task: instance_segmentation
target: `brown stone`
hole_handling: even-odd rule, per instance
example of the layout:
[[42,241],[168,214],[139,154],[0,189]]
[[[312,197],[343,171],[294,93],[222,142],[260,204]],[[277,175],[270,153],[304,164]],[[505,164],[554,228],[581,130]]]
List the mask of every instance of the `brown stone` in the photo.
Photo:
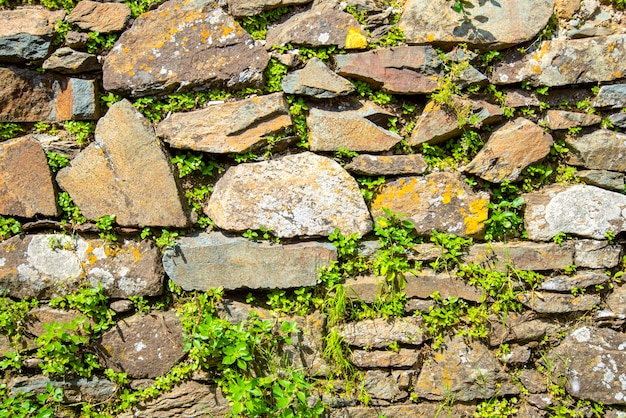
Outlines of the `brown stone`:
[[56,216],[58,212],[54,187],[47,159],[41,146],[36,140],[22,137],[0,143],[0,214],[5,215],[25,217],[29,218],[39,214],[46,216]]
[[566,138],[566,142],[572,152],[581,165],[588,169],[596,169],[622,172],[626,171],[626,160],[621,156],[626,155],[626,134],[606,129],[600,129],[591,133],[577,137],[570,137]]
[[234,17],[244,17],[257,15],[265,10],[269,10],[283,6],[305,4],[310,2],[313,0],[237,0],[227,0],[229,13]]
[[86,31],[94,31],[103,34],[120,31],[124,29],[131,16],[131,11],[129,5],[122,3],[103,3],[87,0],[81,0],[73,9],[67,17],[66,21],[74,24]]
[[438,417],[473,418],[477,406],[455,403],[444,409],[445,415],[441,415],[442,411],[441,402],[431,402],[421,401],[417,404],[400,404],[376,407],[376,408],[361,406],[352,406],[340,408],[333,408],[330,412],[330,418],[376,418],[382,416],[389,418],[428,417]]
[[42,69],[53,71],[62,74],[76,74],[93,71],[98,71],[102,68],[95,55],[83,52],[75,51],[70,48],[64,47],[56,50],[42,65]]
[[573,127],[594,125],[600,123],[601,117],[597,115],[585,113],[556,110],[548,110],[546,117],[546,120],[548,128],[553,130],[566,129]]
[[579,267],[597,269],[609,269],[615,267],[620,263],[622,250],[620,245],[608,243],[606,240],[601,241],[593,240],[575,240],[573,244],[575,251],[574,262],[572,263]]
[[404,318],[387,319],[381,318],[374,319],[342,324],[336,329],[346,343],[352,346],[375,348],[384,348],[395,342],[408,345],[420,346],[428,338],[425,334],[425,329],[421,317],[408,317]]
[[557,334],[559,327],[551,320],[543,318],[535,318],[533,313],[527,312],[521,314],[514,312],[508,312],[504,318],[497,318],[493,316],[489,318],[490,331],[489,332],[488,341],[491,346],[497,346],[506,343],[525,343],[531,341],[540,341],[546,336],[551,337]]
[[357,367],[370,368],[399,368],[412,367],[420,360],[420,350],[415,350],[402,348],[396,352],[394,351],[377,351],[353,350],[350,357],[350,361]]
[[561,270],[574,264],[574,250],[568,245],[560,246],[554,243],[537,243],[521,241],[513,241],[505,243],[476,244],[470,247],[469,253],[464,257],[464,261],[468,263],[476,263],[486,268],[498,271],[505,272],[511,267],[520,270],[526,270],[530,271]]
[[401,175],[418,174],[422,174],[427,170],[427,165],[422,155],[418,154],[381,156],[361,154],[353,159],[349,164],[345,166],[345,170],[361,175],[372,176]]
[[581,0],[555,0],[555,11],[558,18],[565,19],[572,19],[577,11],[581,8]]
[[[21,7],[11,10],[5,9],[0,11],[0,61],[16,63],[32,60],[37,60],[45,58],[49,51],[54,34],[56,22],[65,18],[65,10],[52,11],[42,7]],[[7,97],[0,94],[1,98]]]
[[344,78],[332,71],[319,59],[315,57],[310,59],[303,69],[289,73],[282,79],[281,84],[284,92],[290,94],[295,94],[311,96],[320,99],[333,98],[350,94],[355,90],[354,85]]
[[545,292],[535,292],[518,295],[518,300],[531,309],[539,313],[565,313],[592,310],[600,304],[601,300],[600,295],[588,294],[579,295],[563,294],[557,294]]

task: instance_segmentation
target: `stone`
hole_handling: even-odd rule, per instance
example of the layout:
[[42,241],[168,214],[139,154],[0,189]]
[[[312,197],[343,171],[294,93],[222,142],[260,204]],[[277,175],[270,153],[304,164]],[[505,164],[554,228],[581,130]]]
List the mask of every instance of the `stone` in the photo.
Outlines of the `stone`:
[[408,393],[400,389],[397,383],[389,372],[380,370],[368,370],[364,373],[363,382],[363,388],[374,401],[380,399],[391,402],[399,400],[408,397]]
[[122,300],[118,300],[111,302],[109,306],[111,310],[112,310],[117,313],[124,313],[132,311],[134,309],[134,305],[132,301],[127,299],[120,299]]
[[169,0],[154,10],[146,12],[137,18],[129,29],[123,32],[113,48],[105,58],[103,66],[103,83],[105,90],[133,97],[138,97],[152,94],[165,95],[176,91],[181,92],[196,89],[226,87],[232,89],[241,89],[247,87],[261,87],[263,80],[263,72],[269,61],[269,56],[262,46],[257,46],[254,41],[233,18],[229,16],[219,7],[215,7],[212,0]]
[[93,71],[97,71],[101,70],[101,66],[96,56],[88,53],[76,51],[67,47],[56,49],[54,52],[42,65],[42,69],[53,71],[62,74],[76,74]]
[[544,393],[547,391],[547,386],[545,376],[538,371],[533,369],[524,369],[520,371],[519,378],[520,382],[531,394]]
[[264,11],[284,6],[307,4],[313,0],[252,0],[254,1],[246,0],[227,0],[229,14],[237,18],[257,15]]
[[580,179],[583,183],[618,192],[624,192],[626,185],[625,179],[626,177],[623,173],[603,170],[581,170],[576,172],[576,177]]
[[40,121],[55,122],[71,120],[95,120],[99,115],[97,92],[97,86],[93,80],[70,78],[61,75],[47,74],[42,75],[36,71],[11,67],[0,67],[0,95],[3,99],[0,103],[0,122],[36,122]]
[[372,226],[370,215],[356,182],[339,164],[328,158],[307,152],[258,163],[242,164],[229,168],[215,185],[214,190],[204,210],[217,226],[225,230],[242,231],[249,229],[269,228],[276,237],[289,238],[297,236],[328,236],[337,228],[345,235],[356,233],[362,236],[371,230]]
[[[95,142],[91,144],[73,159],[70,166],[62,169],[58,173],[56,179],[60,187],[68,193],[86,218],[94,220],[106,215],[116,215],[115,222],[120,225],[131,226],[167,226],[184,227],[190,224],[186,209],[181,198],[182,193],[174,175],[174,170],[169,157],[160,145],[149,122],[137,111],[129,101],[123,100],[112,105],[105,116],[98,121],[95,132]],[[90,187],[84,187],[87,181]]]
[[609,120],[615,127],[622,128],[626,128],[626,114],[622,113],[616,113],[609,116]]
[[397,351],[381,351],[377,350],[373,351],[361,350],[353,350],[350,356],[350,360],[356,367],[367,368],[409,368],[415,366],[419,361],[421,356],[419,350],[415,350],[402,348]]
[[453,399],[457,402],[468,402],[479,399],[488,399],[494,396],[505,396],[519,393],[519,388],[505,371],[493,353],[481,342],[475,340],[465,341],[460,335],[446,339],[443,350],[435,352],[433,356],[425,360],[424,364],[414,385],[414,391],[421,398],[436,400]]
[[55,189],[46,156],[40,143],[31,138],[22,137],[0,142],[0,215],[5,215],[31,218],[38,214],[45,216],[57,216],[58,212]]
[[88,33],[79,32],[71,30],[67,32],[65,39],[65,46],[75,49],[82,50],[86,49],[88,41],[89,41],[89,37]]
[[[93,325],[92,321],[87,319],[82,313],[76,310],[61,310],[44,305],[30,310],[24,317],[23,323],[26,332],[25,333],[27,339],[33,339],[40,336],[46,332],[45,326],[53,323],[60,324],[67,324],[77,320],[79,321],[85,319],[87,324]],[[68,330],[68,333],[74,335],[79,333],[81,331],[75,330]]]
[[507,84],[518,83],[527,81],[533,86],[562,86],[570,84],[585,83],[606,82],[621,78],[626,74],[626,47],[624,43],[626,35],[613,35],[572,40],[560,39],[544,41],[534,53],[525,55],[520,59],[506,59],[495,66],[492,75],[491,82],[495,84]]
[[281,81],[281,85],[284,92],[288,94],[294,94],[310,96],[320,99],[325,99],[338,97],[347,95],[353,92],[355,89],[354,85],[344,78],[332,71],[319,59],[315,57],[310,59],[304,68],[287,74]]
[[[279,361],[287,361],[291,367],[298,370],[302,370],[309,376],[317,377],[324,376],[328,376],[332,369],[323,357],[324,347],[323,341],[326,334],[326,317],[317,312],[309,315],[290,317],[282,320],[296,321],[299,333],[290,335],[293,343],[282,348]],[[275,317],[271,314],[269,319],[275,322]]]
[[575,185],[571,186],[550,186],[539,191],[523,195],[526,205],[524,217],[524,224],[530,240],[548,241],[557,234],[562,232],[595,239],[603,239],[609,230],[616,234],[626,229],[626,220],[622,212],[626,207],[626,196],[588,185]]
[[[23,7],[12,10],[0,10],[0,62],[18,63],[44,59],[48,54],[55,31],[56,22],[65,18],[65,11],[51,11],[42,7]],[[8,96],[0,95],[3,99]]]
[[503,106],[515,108],[524,107],[539,107],[541,102],[538,97],[536,93],[523,90],[514,88],[506,91],[506,98]]
[[465,8],[463,13],[455,12],[448,0],[435,0],[427,2],[419,0],[408,0],[404,5],[403,12],[398,25],[404,32],[408,44],[432,43],[447,45],[461,43],[467,43],[471,48],[492,49],[500,49],[531,40],[545,27],[553,13],[554,0],[532,0],[521,2],[514,0],[487,1],[475,2]]
[[[341,408],[332,408],[330,414],[330,418],[376,418],[382,416],[389,418],[428,417],[435,417],[440,416],[442,409],[440,402],[429,402],[421,401],[417,404],[413,403],[384,406],[375,408],[362,406],[352,406]],[[442,411],[446,414],[441,417],[469,418],[473,418],[477,406],[454,403]]]
[[343,11],[339,5],[334,2],[316,2],[313,7],[290,17],[285,21],[268,28],[266,39],[266,46],[270,48],[287,44],[311,46],[336,46],[340,49],[362,49],[367,47],[367,40],[366,33],[356,19],[350,14]]
[[401,136],[384,128],[386,120],[390,118],[391,114],[369,101],[357,109],[344,110],[340,112],[323,110],[318,108],[311,108],[306,122],[309,128],[309,142],[311,151],[337,151],[341,148],[359,152],[377,152],[389,150],[402,140]]
[[547,353],[547,359],[553,366],[552,377],[556,380],[563,376],[567,392],[576,398],[600,402],[606,405],[622,405],[626,404],[624,396],[626,389],[626,376],[623,367],[626,361],[626,335],[606,328],[597,328],[590,326],[580,326],[568,335],[559,346]]
[[130,378],[138,379],[158,377],[166,373],[184,357],[182,324],[173,310],[165,312],[157,312],[146,315],[136,314],[126,319],[117,322],[117,326],[104,333],[98,344],[98,354],[103,363],[117,372],[126,372]]
[[228,401],[223,394],[220,388],[215,385],[209,385],[190,380],[175,386],[169,391],[160,393],[156,398],[140,402],[129,411],[119,414],[117,418],[153,418],[190,417],[198,417],[207,416],[219,418],[231,415],[231,408]]
[[340,75],[364,81],[376,88],[387,92],[401,94],[417,94],[430,93],[437,89],[437,81],[441,73],[441,62],[432,46],[399,46],[391,48],[382,48],[360,53],[338,54],[334,56],[335,66],[335,71]]
[[601,86],[599,91],[593,103],[593,107],[601,107],[622,108],[626,106],[626,84],[615,84],[609,85]]
[[488,269],[506,273],[510,267],[519,270],[534,271],[561,270],[574,264],[574,250],[568,245],[559,246],[555,243],[539,243],[523,241],[513,241],[505,243],[499,242],[472,245],[463,260],[467,263],[476,263]]
[[[462,134],[464,128],[460,127],[459,118],[452,107],[440,105],[431,100],[427,104],[422,113],[418,118],[410,137],[409,142],[413,146],[425,143],[433,145],[441,143],[458,136]],[[451,99],[452,106],[464,112],[468,112],[466,118],[470,118],[475,119],[475,125],[489,124],[499,120],[502,115],[502,111],[500,107],[481,100],[476,100],[464,99],[457,96]]]
[[319,269],[327,266],[337,258],[337,252],[333,244],[312,242],[286,245],[253,242],[241,237],[230,238],[218,232],[208,234],[202,233],[193,234],[177,239],[175,246],[166,249],[163,258],[163,264],[166,272],[170,279],[187,291],[196,290],[207,291],[212,288],[237,289],[241,288],[258,289],[262,288],[270,289],[315,286],[318,281]]
[[604,314],[601,316],[605,318],[610,317],[620,319],[626,319],[626,286],[622,285],[617,285],[613,287],[613,291],[607,297],[605,301],[606,308],[601,312]]
[[463,237],[480,237],[484,232],[485,227],[484,222],[487,218],[488,212],[489,195],[484,192],[474,192],[467,184],[459,174],[450,172],[437,172],[421,177],[405,177],[386,184],[380,187],[371,204],[371,212],[374,219],[385,216],[383,209],[387,208],[393,212],[403,214],[414,223],[417,233],[421,235],[430,235],[432,230],[448,233],[452,233]]
[[590,270],[588,271],[580,271],[570,276],[564,275],[551,277],[541,283],[538,288],[545,291],[568,292],[570,293],[574,290],[584,289],[592,286],[603,285],[607,283],[611,278],[603,271],[598,271]]
[[599,129],[588,134],[577,137],[566,137],[566,143],[570,149],[570,152],[574,154],[576,159],[575,163],[579,161],[580,163],[575,165],[581,165],[588,169],[616,171],[626,171],[626,138],[626,134],[606,129]]
[[562,19],[572,19],[576,13],[580,8],[581,4],[581,0],[555,0],[555,12],[557,16]]
[[227,153],[243,153],[258,145],[265,143],[267,136],[282,130],[291,124],[288,107],[283,93],[275,93],[233,102],[212,105],[200,110],[189,112],[173,113],[157,125],[157,135],[161,137],[172,147],[220,154]]
[[85,239],[79,236],[56,234],[33,235],[16,236],[0,243],[0,292],[16,298],[33,298],[50,299],[76,291],[82,286],[89,285],[94,287],[101,285],[109,297],[120,298],[131,296],[155,296],[161,294],[163,286],[163,275],[157,248],[147,240],[138,242],[124,240],[116,246],[109,245],[102,240]]
[[541,160],[549,154],[553,141],[551,135],[547,133],[539,126],[524,118],[521,117],[507,123],[492,133],[488,140],[471,162],[465,167],[465,171],[478,176],[492,183],[513,182],[520,181],[523,169],[530,165]]
[[400,155],[394,155],[384,156],[361,154],[354,158],[349,164],[344,167],[347,171],[361,175],[372,176],[376,176],[422,174],[426,171],[428,166],[424,158],[421,154]]
[[620,263],[622,250],[620,245],[610,244],[605,240],[601,241],[591,240],[577,240],[573,243],[575,251],[573,264],[579,267],[594,269],[609,269],[615,267]]
[[489,325],[490,331],[488,337],[488,344],[493,347],[506,343],[526,343],[532,341],[539,341],[547,337],[549,338],[557,333],[560,327],[547,318],[536,318],[534,313],[529,312],[519,313],[509,311],[504,319],[493,316],[489,317]]
[[522,294],[518,296],[518,300],[527,307],[539,313],[548,313],[555,314],[584,311],[592,310],[600,304],[601,300],[600,295],[590,294],[575,295],[569,294],[558,294],[545,292],[533,291],[535,292]]
[[127,4],[121,3],[103,3],[87,0],[80,0],[66,18],[66,22],[74,24],[84,31],[94,31],[103,34],[122,31],[126,26],[131,16],[131,9]]
[[601,123],[601,117],[597,115],[593,114],[574,112],[559,110],[548,110],[545,120],[549,129],[553,130],[566,129],[574,127],[579,127],[595,125]]
[[525,365],[529,360],[531,355],[531,351],[528,347],[522,346],[515,346],[510,348],[510,352],[506,354],[500,354],[499,358],[505,365],[521,366]]
[[421,317],[406,317],[402,318],[386,319],[380,318],[342,324],[337,327],[337,331],[347,344],[358,347],[380,348],[384,348],[395,342],[406,345],[419,346],[427,340],[426,331]]
[[616,33],[614,29],[586,25],[580,28],[568,31],[566,36],[572,39],[575,39],[591,37],[595,37],[612,35]]
[[482,289],[470,285],[458,278],[454,274],[446,273],[438,273],[430,269],[423,269],[416,274],[405,274],[406,284],[404,291],[409,298],[415,297],[425,299],[430,297],[433,293],[438,292],[442,299],[451,298],[458,298],[477,303],[481,302],[484,298]]
[[112,381],[94,376],[89,378],[78,378],[66,376],[59,380],[41,376],[25,377],[27,376],[20,376],[12,379],[10,383],[10,393],[14,396],[20,393],[24,393],[34,395],[40,395],[48,393],[46,386],[50,384],[54,389],[58,388],[63,389],[63,403],[98,403],[105,402],[114,396],[119,387]]

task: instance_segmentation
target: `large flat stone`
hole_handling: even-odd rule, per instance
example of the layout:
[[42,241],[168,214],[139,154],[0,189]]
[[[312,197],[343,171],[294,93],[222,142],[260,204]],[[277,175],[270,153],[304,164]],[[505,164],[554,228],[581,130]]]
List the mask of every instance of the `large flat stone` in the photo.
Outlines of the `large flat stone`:
[[206,291],[212,288],[222,287],[226,289],[251,288],[284,288],[314,286],[318,283],[319,268],[328,266],[331,260],[336,260],[336,250],[333,245],[325,243],[306,243],[285,245],[264,243],[255,243],[240,237],[229,238],[218,232],[191,235],[178,239],[175,246],[166,250],[163,257],[163,264],[168,275],[174,282],[186,290],[199,290]]
[[18,63],[27,61],[44,59],[50,50],[51,42],[54,35],[56,22],[65,18],[65,10],[51,11],[42,7],[27,7],[0,11],[0,62]]
[[370,176],[400,175],[419,174],[423,174],[427,168],[426,162],[422,154],[398,155],[382,156],[361,154],[353,159],[349,164],[345,166],[345,170],[358,174]]
[[626,139],[626,134],[606,129],[600,129],[580,137],[572,136],[567,138],[566,142],[574,156],[576,162],[588,169],[606,170],[613,171],[626,171]]
[[356,322],[346,323],[339,326],[337,330],[340,336],[351,346],[376,348],[383,348],[394,342],[398,342],[402,344],[417,346],[421,345],[428,339],[421,317],[407,317],[403,318],[388,319],[380,318]]
[[82,0],[72,9],[71,13],[67,16],[66,21],[73,24],[86,31],[94,31],[103,34],[120,31],[124,29],[131,16],[131,9],[127,4],[110,2],[103,3],[87,0]]
[[311,58],[303,69],[292,72],[288,74],[282,79],[281,84],[284,92],[290,94],[297,94],[310,96],[321,99],[333,98],[346,95],[352,93],[355,89],[354,85],[328,68],[319,58]]
[[510,268],[514,268],[520,270],[561,270],[568,266],[574,265],[574,249],[569,245],[560,246],[554,243],[538,243],[522,241],[513,241],[505,243],[476,244],[470,247],[468,254],[464,257],[464,261],[468,263],[476,263],[486,268],[498,271],[505,272]]
[[266,10],[270,10],[279,7],[283,6],[305,4],[310,2],[313,0],[252,0],[254,1],[246,0],[227,0],[229,14],[236,17],[254,16]]

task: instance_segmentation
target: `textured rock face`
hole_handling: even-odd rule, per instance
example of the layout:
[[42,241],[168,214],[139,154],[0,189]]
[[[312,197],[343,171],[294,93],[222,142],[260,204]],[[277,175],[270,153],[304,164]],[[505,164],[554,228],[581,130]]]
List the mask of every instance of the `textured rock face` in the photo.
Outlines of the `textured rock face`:
[[548,110],[546,117],[547,127],[554,130],[567,129],[571,127],[584,126],[588,126],[600,123],[601,119],[600,116],[591,114],[556,110]]
[[0,243],[0,292],[16,298],[41,298],[48,299],[76,291],[81,285],[102,286],[109,297],[119,298],[133,296],[156,296],[162,293],[163,274],[156,247],[145,241],[139,242],[125,241],[118,247],[107,246],[102,240],[89,240],[76,236],[56,234],[36,235],[17,236]]
[[338,97],[352,93],[356,89],[349,81],[339,76],[329,69],[322,61],[317,58],[312,58],[303,69],[287,74],[281,82],[282,87],[284,92],[290,94],[297,94],[310,96],[321,99]]
[[[115,221],[120,225],[143,226],[153,225],[185,227],[190,223],[179,196],[179,189],[174,176],[173,168],[166,153],[160,146],[151,125],[128,101],[124,100],[113,105],[105,116],[98,122],[95,134],[96,142],[90,145],[72,160],[71,166],[60,170],[57,176],[57,181],[61,188],[67,191],[86,217],[91,220],[107,215],[116,215]],[[84,187],[86,181],[90,184],[89,188]]]
[[12,395],[16,395],[21,392],[30,394],[39,395],[48,393],[47,388],[49,384],[54,388],[63,388],[64,402],[90,402],[95,403],[104,402],[114,396],[116,389],[118,388],[116,384],[106,379],[96,377],[86,378],[78,378],[66,377],[58,380],[40,376],[32,377],[18,377],[11,380],[10,386]]
[[253,16],[258,14],[263,11],[268,10],[282,6],[304,4],[311,2],[313,0],[238,0],[228,0],[228,10],[231,15],[235,17]]
[[67,17],[67,22],[75,24],[80,28],[87,31],[95,31],[102,34],[120,31],[124,29],[131,15],[130,7],[126,4],[120,3],[103,3],[87,0],[81,0]]
[[432,46],[409,46],[406,47],[383,48],[361,53],[335,55],[336,72],[341,75],[355,78],[368,82],[385,91],[403,94],[429,93],[437,89],[437,78],[441,72],[440,66],[441,62]]
[[40,144],[33,139],[23,137],[0,143],[0,215],[6,215],[26,217],[32,217],[37,214],[48,216],[56,216],[58,212],[52,178],[46,157]]
[[169,0],[156,10],[145,13],[136,19],[131,28],[124,32],[106,58],[103,67],[103,84],[106,90],[117,92],[135,97],[151,94],[165,94],[173,91],[204,87],[219,87],[240,88],[260,85],[269,57],[263,48],[255,45],[251,37],[229,16],[220,7],[214,7],[210,0]]
[[379,156],[373,155],[367,155],[361,154],[353,159],[350,164],[344,166],[348,171],[359,174],[373,176],[396,175],[423,174],[428,168],[423,156],[418,154],[406,155]]
[[14,63],[45,58],[49,51],[55,28],[55,22],[64,18],[66,11],[52,11],[38,7],[25,9],[5,10],[0,10],[0,62],[7,62]]
[[596,239],[602,239],[609,230],[616,233],[626,230],[626,219],[623,212],[626,207],[626,196],[592,186],[582,185],[576,185],[568,187],[553,186],[534,193],[524,195],[526,206],[524,224],[529,237],[533,240],[548,240],[560,232],[569,233]]
[[626,134],[621,133],[605,129],[599,129],[589,134],[578,137],[571,137],[566,140],[567,145],[571,147],[576,159],[586,168],[593,169],[616,171],[626,171]]
[[98,115],[98,110],[96,94],[97,88],[94,81],[48,74],[42,75],[35,71],[13,67],[0,68],[0,95],[3,99],[0,103],[0,122],[31,122],[44,121],[89,120],[96,119]]
[[166,250],[163,260],[166,273],[177,284],[186,290],[201,290],[206,291],[212,288],[222,287],[226,289],[249,288],[284,288],[314,286],[318,280],[319,268],[328,266],[331,260],[336,260],[336,250],[333,245],[320,243],[308,243],[285,245],[258,244],[241,237],[229,238],[220,233],[215,232],[210,234],[202,234],[180,238],[174,247]]
[[402,344],[413,345],[418,346],[428,339],[422,324],[422,319],[418,317],[408,317],[388,320],[381,318],[350,323],[340,325],[337,330],[347,344],[352,346],[378,348],[383,348],[394,342],[398,342]]
[[274,94],[251,98],[240,101],[213,105],[201,110],[184,113],[175,113],[157,125],[157,134],[173,147],[215,153],[239,153],[244,152],[256,145],[265,141],[264,137],[291,125],[291,121],[286,101],[282,92]]
[[230,168],[216,184],[212,195],[205,209],[205,213],[222,229],[240,231],[251,229],[269,228],[277,237],[312,236],[318,235],[327,236],[337,228],[346,235],[354,233],[364,236],[372,227],[369,213],[354,179],[333,160],[310,153],[303,153],[260,163],[242,164]]
[[63,74],[78,74],[84,72],[96,71],[101,69],[101,67],[96,56],[96,55],[85,53],[86,52],[75,51],[70,48],[58,48],[42,65],[43,69],[57,72]]
[[556,86],[561,86],[569,84],[608,81],[620,78],[626,73],[626,48],[625,43],[626,35],[613,35],[609,36],[570,40],[560,39],[543,42],[536,52],[531,55],[525,55],[522,59],[509,62],[505,61],[494,68],[492,82],[499,84],[504,84],[528,81],[533,85]]
[[103,362],[109,367],[118,372],[126,372],[131,378],[154,378],[167,372],[184,356],[182,326],[174,311],[155,313],[148,315],[135,315],[123,321],[119,321],[116,327],[108,331],[103,335],[99,344],[99,353]]
[[470,163],[466,166],[465,171],[477,175],[485,180],[495,183],[506,181],[514,182],[520,179],[522,171],[529,165],[542,159],[547,156],[553,143],[552,137],[536,124],[524,118],[518,118],[500,127],[494,132],[484,146]]
[[480,236],[484,231],[484,222],[487,218],[489,198],[488,194],[484,192],[475,193],[467,185],[460,175],[456,173],[440,172],[423,177],[407,177],[388,183],[381,187],[371,204],[372,215],[374,219],[385,216],[383,209],[387,208],[396,213],[404,214],[413,222],[418,233],[424,235],[429,235],[433,229],[441,232],[452,233],[463,237]]
[[518,300],[528,307],[536,312],[545,314],[552,313],[563,313],[592,310],[600,304],[601,300],[600,296],[591,294],[587,295],[556,294],[540,292],[535,292],[519,295]]
[[593,107],[604,107],[621,108],[626,106],[626,84],[615,84],[613,85],[601,86],[596,98],[593,103]]
[[508,242],[510,243],[477,244],[472,246],[464,260],[468,263],[475,263],[480,264],[484,267],[498,271],[507,271],[509,266],[521,270],[561,270],[568,266],[574,264],[574,251],[568,245],[560,246],[554,243],[537,243],[520,241]]
[[530,40],[544,28],[553,12],[554,0],[530,0],[522,2],[515,0],[483,1],[472,3],[471,7],[466,7],[463,13],[458,13],[452,9],[450,2],[443,0],[424,1],[418,0],[410,0],[405,3],[403,13],[399,23],[400,28],[404,31],[407,42],[416,44],[431,42],[442,44],[453,43],[463,43],[482,48],[501,48]]
[[554,377],[564,376],[568,393],[577,398],[586,399],[610,405],[626,405],[626,376],[623,367],[626,361],[626,335],[609,329],[601,329],[590,326],[584,326],[577,329],[567,336],[558,347],[548,353],[547,358],[555,365]]

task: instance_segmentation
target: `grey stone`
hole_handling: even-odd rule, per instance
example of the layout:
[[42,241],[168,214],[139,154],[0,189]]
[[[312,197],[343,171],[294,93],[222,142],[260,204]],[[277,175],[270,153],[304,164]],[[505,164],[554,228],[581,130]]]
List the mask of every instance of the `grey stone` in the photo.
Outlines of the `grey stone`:
[[417,174],[422,174],[427,170],[427,165],[423,156],[419,154],[382,156],[361,154],[353,159],[349,164],[345,166],[345,170],[358,174],[370,176],[400,175]]
[[609,116],[609,121],[615,126],[619,128],[626,128],[626,114],[622,113],[617,113]]
[[531,309],[539,313],[549,313],[554,314],[575,312],[592,310],[600,304],[601,300],[600,295],[590,294],[577,295],[567,294],[559,294],[534,291],[536,292],[522,294],[518,296],[518,300]]
[[256,243],[240,237],[229,238],[217,232],[188,235],[178,239],[175,245],[166,250],[163,257],[163,264],[166,272],[171,279],[185,290],[199,290],[206,291],[212,288],[222,287],[226,289],[251,288],[283,288],[315,286],[318,280],[319,268],[328,266],[331,261],[337,259],[336,250],[333,245],[326,243],[306,243],[282,245],[278,244]]
[[490,330],[488,338],[488,342],[490,346],[498,346],[504,343],[526,343],[532,341],[539,341],[545,338],[550,338],[557,334],[559,330],[558,325],[551,320],[546,318],[536,318],[535,314],[527,311],[523,313],[509,312],[505,318],[501,318],[493,316],[489,317],[489,326]]
[[40,376],[29,377],[21,376],[11,380],[10,384],[11,390],[11,394],[15,396],[19,393],[38,395],[47,393],[47,385],[51,384],[53,388],[59,388],[63,389],[63,403],[97,403],[104,402],[114,396],[118,388],[116,384],[108,380],[94,376],[89,378],[79,378],[65,377],[61,380]]
[[52,71],[63,74],[76,74],[93,71],[99,71],[101,66],[95,55],[83,52],[75,51],[67,47],[56,49],[56,51],[41,65],[43,69]]
[[539,290],[562,292],[570,292],[576,289],[584,289],[593,286],[606,284],[611,278],[603,271],[591,271],[580,271],[570,276],[565,275],[555,276],[543,281],[539,286]]
[[606,241],[586,240],[575,240],[573,244],[575,252],[573,264],[580,267],[595,269],[609,269],[615,267],[620,263],[622,250],[620,245],[615,244],[611,244]]
[[88,0],[82,0],[76,4],[66,19],[67,22],[75,24],[80,28],[86,31],[94,31],[103,34],[120,31],[124,29],[131,16],[131,10],[129,6],[123,3],[107,2],[102,3]]
[[420,360],[421,355],[419,350],[415,350],[402,348],[397,351],[383,351],[377,350],[373,351],[361,350],[353,350],[350,356],[350,360],[355,366],[363,368],[407,368],[415,366]]
[[400,389],[397,383],[390,373],[382,370],[369,370],[364,373],[363,388],[373,399],[381,399],[387,401],[396,401],[408,397],[408,393]]
[[533,394],[547,392],[547,386],[545,376],[538,371],[533,369],[526,369],[521,371],[519,377],[520,381],[523,385],[529,392]]
[[531,351],[528,347],[522,346],[515,346],[510,348],[510,352],[506,354],[500,354],[499,357],[502,362],[507,365],[511,365],[516,366],[525,365],[529,360],[531,356]]
[[570,149],[570,152],[574,154],[576,160],[572,162],[577,165],[581,165],[588,169],[616,171],[626,171],[626,138],[626,134],[621,133],[605,129],[600,129],[591,133],[577,137],[570,137],[566,138],[566,142]]
[[216,184],[207,205],[204,209],[206,214],[221,228],[228,230],[243,231],[251,229],[269,228],[277,237],[314,236],[318,235],[327,236],[337,228],[345,235],[355,233],[363,235],[372,229],[370,216],[362,196],[354,179],[334,161],[328,158],[306,152],[300,154],[287,156],[266,162],[243,164],[230,168]]
[[521,241],[512,241],[505,243],[500,242],[485,244],[476,244],[470,247],[468,254],[464,257],[464,261],[468,263],[476,263],[488,269],[502,272],[506,272],[511,267],[520,270],[537,270],[541,271],[548,270],[561,270],[573,264],[574,264],[574,250],[568,245],[560,246],[554,243],[540,243]]
[[[85,217],[94,220],[106,215],[116,215],[115,222],[120,225],[133,226],[169,226],[184,227],[190,224],[186,207],[181,198],[182,192],[174,174],[174,169],[166,152],[161,146],[154,133],[153,127],[126,99],[110,107],[106,115],[98,121],[95,133],[96,140],[73,159],[70,166],[60,170],[56,179],[60,187],[68,192]],[[85,182],[89,183],[90,187],[85,187]]]
[[375,348],[383,348],[392,343],[397,342],[408,345],[418,346],[428,339],[425,333],[425,329],[421,317],[407,317],[403,318],[386,319],[382,318],[374,319],[342,324],[338,326],[337,330],[346,343],[352,346]]
[[576,176],[586,184],[587,184],[618,192],[623,192],[625,189],[625,175],[622,173],[603,170],[580,170],[582,171],[577,171]]
[[243,17],[256,15],[266,10],[270,10],[282,6],[297,5],[309,3],[313,0],[237,0],[227,0],[229,14],[235,17]]
[[598,124],[601,122],[601,117],[597,115],[592,114],[559,110],[548,110],[545,120],[549,129],[555,130],[562,129],[567,129],[572,127],[587,126]]
[[622,108],[626,106],[626,84],[615,84],[609,85],[601,86],[599,91],[593,103],[593,107],[603,107]]
[[605,308],[599,313],[601,317],[605,318],[609,318],[626,319],[626,286],[622,285],[618,285],[613,287],[613,291],[607,297],[605,301]]
[[375,408],[363,406],[351,406],[340,408],[333,408],[330,413],[330,418],[377,418],[382,416],[389,418],[426,417],[434,417],[441,416],[441,418],[447,417],[464,418],[473,418],[477,406],[455,403],[443,409],[440,402],[432,402],[422,401],[417,404],[399,404],[379,407]]
[[311,58],[303,69],[287,74],[281,82],[284,93],[310,96],[321,99],[333,98],[350,94],[355,90],[354,85],[344,78],[331,71],[322,61],[317,58]]
[[42,7],[23,7],[10,10],[0,10],[0,61],[14,63],[44,59],[48,54],[55,31],[55,23],[65,17],[65,11],[51,11]]

